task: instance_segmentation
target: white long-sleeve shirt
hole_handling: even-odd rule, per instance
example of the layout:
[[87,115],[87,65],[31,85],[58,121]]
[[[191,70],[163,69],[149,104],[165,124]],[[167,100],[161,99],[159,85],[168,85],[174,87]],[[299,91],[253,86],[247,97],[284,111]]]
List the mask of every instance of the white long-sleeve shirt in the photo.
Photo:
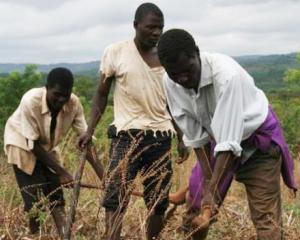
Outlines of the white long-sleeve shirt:
[[215,153],[223,151],[232,151],[235,156],[241,156],[242,149],[241,145],[241,141],[246,139],[263,123],[267,116],[268,110],[268,101],[264,93],[255,86],[253,78],[233,59],[225,55],[208,53],[203,52],[200,56],[201,58],[201,77],[197,93],[192,89],[186,89],[173,81],[166,75],[164,79],[164,87],[166,94],[169,107],[175,121],[184,134],[183,139],[186,145],[194,148],[198,148],[208,143],[211,136],[216,142]]

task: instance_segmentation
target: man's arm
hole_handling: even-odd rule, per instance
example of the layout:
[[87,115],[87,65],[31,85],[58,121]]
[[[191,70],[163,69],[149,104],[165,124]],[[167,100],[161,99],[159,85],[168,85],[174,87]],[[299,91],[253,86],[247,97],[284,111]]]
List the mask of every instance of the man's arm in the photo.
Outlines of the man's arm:
[[180,164],[181,163],[185,162],[188,159],[189,155],[189,151],[188,147],[186,147],[183,141],[183,134],[181,130],[178,127],[174,120],[173,119],[173,124],[177,133],[177,151],[179,155],[179,158],[176,162]]
[[204,175],[205,181],[209,181],[211,179],[212,175],[212,169],[210,165],[210,143],[208,143],[203,147],[199,148],[195,148],[194,151],[196,155],[197,159],[198,163],[199,162],[202,169],[202,171]]
[[91,118],[89,122],[87,131],[82,135],[79,138],[78,145],[80,149],[82,149],[87,146],[87,144],[91,141],[94,131],[104,112],[107,105],[107,101],[112,82],[113,78],[115,77],[106,77],[104,74],[100,73],[100,82],[93,98],[91,114]]
[[216,157],[216,161],[213,170],[210,165],[210,148],[209,143],[202,148],[195,149],[196,156],[201,166],[205,181],[202,205],[211,205],[218,204],[221,200],[218,192],[218,188],[219,184],[223,181],[227,174],[227,173],[232,167],[234,163],[235,159],[234,155],[231,151],[219,152]]
[[235,159],[233,153],[230,151],[223,152],[219,152],[217,156],[216,155],[216,160],[215,165],[213,170],[211,169],[208,156],[210,156],[208,152],[209,143],[203,148],[195,149],[195,151],[197,158],[200,163],[205,180],[204,184],[203,195],[201,203],[201,214],[193,219],[192,222],[195,226],[204,227],[202,228],[208,227],[211,220],[217,212],[217,206],[221,203],[222,199],[220,199],[220,195],[218,191],[218,186],[224,179],[230,169],[233,165]]
[[217,203],[220,200],[217,191],[219,184],[224,181],[225,177],[226,177],[228,172],[233,166],[236,158],[232,152],[233,151],[225,151],[223,152],[219,152],[216,157],[216,160],[213,172],[211,178],[209,186],[210,190],[212,193],[214,198],[217,199]]
[[39,141],[34,141],[34,145],[33,150],[32,150],[35,155],[37,159],[37,161],[40,161],[45,165],[53,170],[60,178],[61,184],[65,184],[73,181],[73,177],[61,166],[59,164],[54,157],[45,150],[38,142]]
[[180,164],[187,160],[187,159],[189,155],[189,151],[187,147],[185,145],[183,141],[183,134],[182,132],[176,123],[172,115],[168,106],[167,105],[167,109],[172,119],[172,123],[177,134],[177,150],[179,157],[180,158],[175,161]]
[[94,170],[100,180],[104,179],[103,178],[104,172],[104,168],[99,158],[98,158],[96,149],[94,145],[93,144],[89,144],[88,146],[86,158],[87,160],[90,164]]

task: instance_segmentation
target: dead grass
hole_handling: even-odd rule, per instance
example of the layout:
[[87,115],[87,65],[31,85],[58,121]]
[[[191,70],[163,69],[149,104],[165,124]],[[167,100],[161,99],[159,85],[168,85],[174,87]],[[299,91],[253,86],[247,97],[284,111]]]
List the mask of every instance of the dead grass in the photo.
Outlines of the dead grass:
[[[21,197],[15,181],[11,167],[7,164],[3,155],[0,160],[0,240],[14,240],[18,239],[29,240],[47,240],[58,239],[54,226],[53,221],[48,211],[41,213],[40,217],[43,223],[40,233],[34,236],[28,235],[26,215],[23,212],[23,206]],[[249,215],[245,192],[241,184],[234,182],[231,188],[224,204],[220,211],[218,221],[211,226],[207,240],[236,240],[255,239],[255,232],[251,221]],[[101,239],[104,233],[104,210],[100,206],[100,202],[103,192],[97,190],[83,189],[81,191],[76,218],[73,230],[73,239],[80,240],[88,240]],[[145,239],[145,224],[147,216],[147,212],[142,198],[132,196],[127,212],[124,218],[123,233],[124,238],[130,240],[140,240]],[[291,199],[289,191],[283,186],[283,214],[285,239],[292,240],[298,240],[300,235],[300,202],[299,193],[297,199]],[[186,239],[184,235],[180,230],[183,212],[185,211],[184,206],[179,206],[164,228],[161,238],[168,240],[182,240]],[[175,191],[180,186],[187,184],[188,177],[195,160],[191,159],[182,165],[174,165],[174,173],[172,190]],[[91,169],[87,164],[83,178],[86,183],[101,184]],[[75,169],[77,155],[75,150],[68,154],[69,161],[67,163],[69,169]],[[65,190],[66,203],[70,202],[71,190]],[[296,161],[297,175],[300,172],[299,155]],[[136,186],[140,186],[139,182],[142,179],[138,178]],[[300,183],[299,174],[296,180]],[[106,152],[104,157],[107,157]]]

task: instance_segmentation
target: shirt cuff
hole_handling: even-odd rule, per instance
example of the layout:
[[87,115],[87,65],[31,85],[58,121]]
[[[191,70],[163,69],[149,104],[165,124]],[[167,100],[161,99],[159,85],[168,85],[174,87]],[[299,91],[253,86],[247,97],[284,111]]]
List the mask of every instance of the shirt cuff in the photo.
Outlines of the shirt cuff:
[[34,141],[30,139],[27,138],[26,141],[27,139],[27,144],[28,150],[33,150],[34,146]]
[[214,149],[214,155],[216,156],[218,152],[231,151],[235,156],[240,157],[242,152],[242,148],[241,148],[240,144],[234,141],[229,141],[227,142],[222,142],[217,144]]
[[207,136],[203,138],[195,140],[191,140],[187,139],[184,135],[183,137],[183,141],[186,147],[199,148],[203,146],[209,142],[209,136]]

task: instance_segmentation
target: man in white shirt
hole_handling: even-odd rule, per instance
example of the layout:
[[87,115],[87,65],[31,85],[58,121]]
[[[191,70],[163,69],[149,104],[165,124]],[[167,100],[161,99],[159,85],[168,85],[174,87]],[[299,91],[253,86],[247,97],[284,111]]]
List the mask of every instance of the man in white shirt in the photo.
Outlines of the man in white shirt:
[[[35,233],[39,230],[40,224],[37,215],[32,212],[28,212],[34,207],[39,207],[39,197],[41,191],[49,200],[50,210],[61,238],[63,237],[65,222],[64,199],[61,184],[65,184],[73,181],[72,177],[60,164],[60,159],[58,145],[70,129],[73,128],[77,134],[82,134],[87,128],[82,106],[78,97],[72,93],[74,79],[72,74],[67,68],[55,68],[50,71],[47,77],[47,83],[45,87],[35,88],[28,91],[24,94],[18,107],[7,121],[4,134],[4,147],[8,159],[8,163],[12,164],[16,178],[24,203],[24,210],[29,213],[29,226],[31,233]],[[100,165],[89,158],[88,160],[96,171],[97,175],[101,174]]]
[[281,212],[280,183],[280,172],[282,168],[285,183],[291,188],[296,190],[293,174],[293,163],[282,134],[278,120],[272,110],[264,93],[256,87],[252,78],[240,65],[231,58],[222,54],[200,53],[192,36],[187,32],[181,29],[172,29],[163,34],[158,45],[158,52],[159,58],[167,73],[164,82],[164,86],[169,107],[172,115],[182,132],[185,145],[193,148],[200,164],[194,171],[191,179],[189,189],[192,209],[201,208],[201,215],[190,220],[190,224],[200,226],[201,231],[193,235],[193,239],[205,239],[208,232],[208,226],[217,211],[217,207],[221,204],[231,183],[234,173],[237,180],[245,184],[252,219],[257,231],[258,239],[281,239],[282,234],[281,227],[282,223]]
[[100,83],[93,102],[92,114],[87,133],[81,138],[80,145],[82,147],[89,142],[96,126],[103,114],[107,103],[107,98],[113,81],[114,83],[114,120],[107,133],[112,140],[109,168],[106,179],[106,191],[103,202],[106,212],[107,239],[111,240],[120,239],[122,219],[126,209],[133,186],[132,184],[137,174],[140,173],[144,187],[144,198],[146,205],[150,212],[147,223],[147,239],[156,239],[163,226],[164,214],[168,206],[168,194],[170,187],[172,171],[170,158],[171,136],[174,132],[170,114],[167,110],[166,98],[164,93],[162,80],[165,72],[158,59],[156,45],[164,27],[163,13],[157,6],[151,3],[145,3],[138,7],[135,14],[134,26],[136,35],[134,39],[113,44],[106,48],[103,55],[100,68]]

